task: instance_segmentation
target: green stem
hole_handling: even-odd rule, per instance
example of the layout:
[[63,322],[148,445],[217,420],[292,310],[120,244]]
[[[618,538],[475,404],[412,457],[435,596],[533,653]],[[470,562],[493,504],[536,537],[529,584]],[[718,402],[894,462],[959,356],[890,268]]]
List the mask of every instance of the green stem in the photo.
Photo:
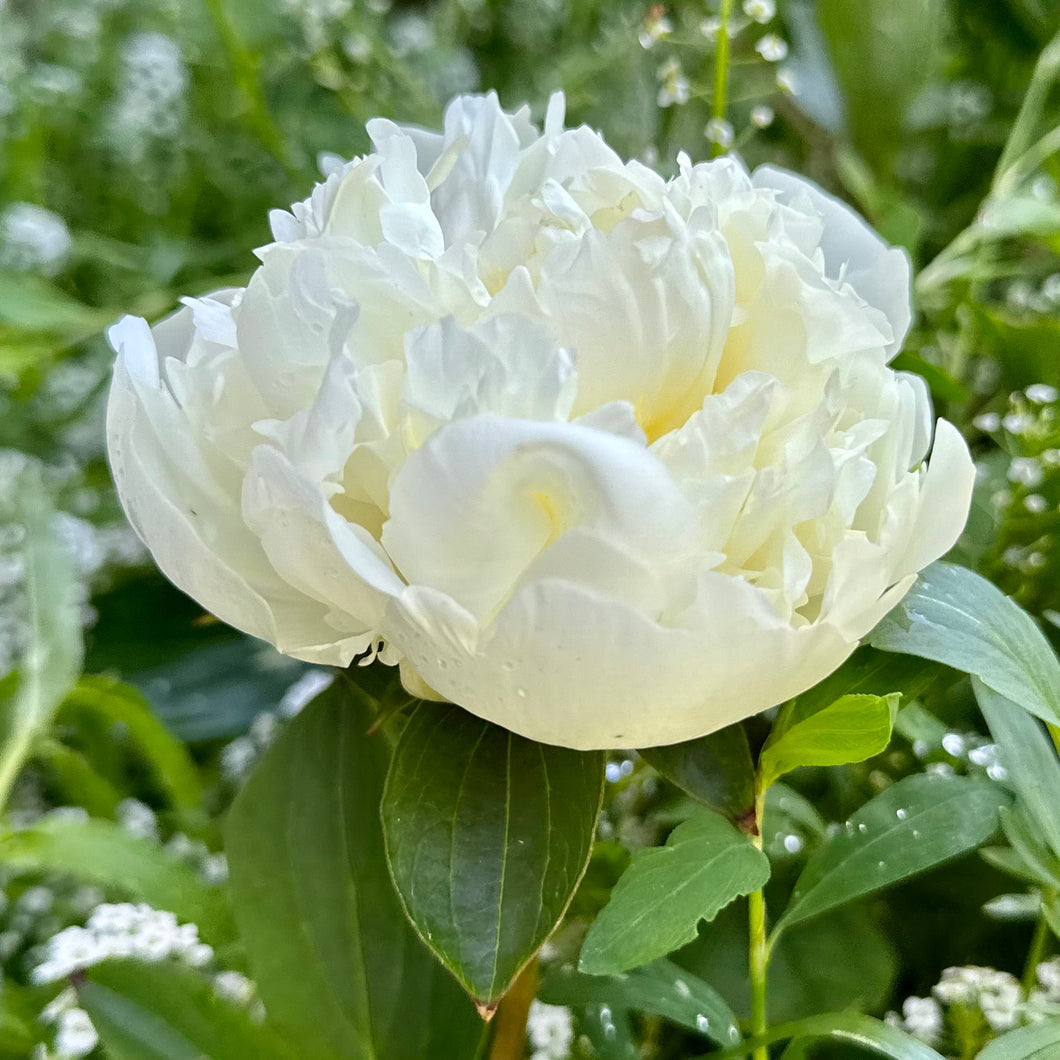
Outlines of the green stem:
[[1036,971],[1039,964],[1044,960],[1046,948],[1049,940],[1050,929],[1044,913],[1039,915],[1026,960],[1021,984],[1025,995],[1029,995],[1036,982]]
[[530,1007],[536,993],[539,981],[539,964],[536,956],[522,971],[500,1003],[493,1026],[493,1033],[488,1060],[522,1060],[526,1053],[527,1020]]
[[[754,1037],[764,1036],[767,1029],[767,977],[769,954],[766,926],[766,909],[763,889],[759,889],[749,894],[749,963],[751,994],[751,1030]],[[755,847],[761,851],[763,845],[762,830],[765,791],[761,790],[756,794],[755,811],[755,828],[751,838]],[[753,1060],[769,1060],[768,1045],[762,1045],[754,1050]]]
[[[714,94],[712,104],[712,118],[721,121],[726,119],[728,78],[730,55],[730,47],[729,26],[732,14],[733,0],[721,0],[719,15],[720,24],[717,37],[715,64]],[[717,157],[725,153],[726,148],[715,142],[711,148],[712,157]]]

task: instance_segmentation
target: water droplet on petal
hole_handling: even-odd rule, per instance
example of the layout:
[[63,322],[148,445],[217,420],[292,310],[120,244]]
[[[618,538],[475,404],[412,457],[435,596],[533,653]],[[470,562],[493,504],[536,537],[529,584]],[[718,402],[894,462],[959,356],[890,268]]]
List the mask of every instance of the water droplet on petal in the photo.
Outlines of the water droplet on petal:
[[697,1014],[696,1019],[696,1025],[698,1030],[702,1033],[708,1033],[710,1025],[709,1020],[704,1014]]
[[907,812],[904,808],[900,808],[896,810],[896,816],[898,820],[905,820],[908,816]]

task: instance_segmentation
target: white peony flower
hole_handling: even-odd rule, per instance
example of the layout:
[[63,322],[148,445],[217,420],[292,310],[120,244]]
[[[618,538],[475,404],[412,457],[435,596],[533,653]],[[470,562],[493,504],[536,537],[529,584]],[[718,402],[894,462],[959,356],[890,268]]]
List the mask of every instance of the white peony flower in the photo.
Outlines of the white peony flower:
[[154,328],[127,316],[109,332],[118,354],[107,422],[112,468],[127,514],[167,576],[220,618],[306,661],[342,666],[377,650],[416,694],[440,697],[530,738],[577,748],[650,746],[689,739],[747,717],[806,689],[835,669],[912,584],[916,571],[951,548],[966,520],[974,474],[965,442],[945,420],[932,432],[930,400],[921,378],[889,369],[910,322],[909,264],[847,208],[796,176],[766,166],[750,175],[733,159],[694,165],[684,156],[674,180],[620,158],[589,128],[563,129],[563,96],[553,98],[541,133],[523,109],[507,115],[492,95],[456,99],[439,134],[378,119],[368,124],[375,152],[333,169],[308,200],[272,217],[274,235],[247,287],[193,300]]

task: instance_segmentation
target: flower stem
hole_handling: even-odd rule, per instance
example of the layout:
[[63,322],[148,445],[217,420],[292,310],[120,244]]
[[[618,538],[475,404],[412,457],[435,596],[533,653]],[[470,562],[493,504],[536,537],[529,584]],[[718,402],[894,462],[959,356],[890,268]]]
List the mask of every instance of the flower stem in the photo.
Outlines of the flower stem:
[[526,1029],[529,1010],[537,990],[539,979],[539,961],[535,957],[523,970],[502,999],[493,1024],[493,1034],[488,1060],[522,1060],[526,1053]]
[[[767,974],[769,959],[769,951],[766,927],[766,908],[763,890],[759,889],[749,894],[749,961],[751,996],[751,1032],[754,1037],[764,1035],[767,1029]],[[755,828],[751,836],[752,842],[757,849],[761,850],[763,845],[762,826],[765,791],[759,791],[756,796],[755,807]],[[753,1060],[769,1060],[769,1047],[762,1045],[753,1052]]]
[[[719,25],[715,55],[714,86],[712,105],[712,118],[721,121],[726,119],[728,78],[730,55],[729,25],[731,20],[733,5],[733,0],[720,0]],[[721,144],[714,142],[711,149],[712,157],[717,157],[725,153],[725,149]]]
[[1040,914],[1035,929],[1027,956],[1022,979],[1022,985],[1025,995],[1029,995],[1036,982],[1036,973],[1038,965],[1044,960],[1046,948],[1049,939],[1050,929],[1044,914]]

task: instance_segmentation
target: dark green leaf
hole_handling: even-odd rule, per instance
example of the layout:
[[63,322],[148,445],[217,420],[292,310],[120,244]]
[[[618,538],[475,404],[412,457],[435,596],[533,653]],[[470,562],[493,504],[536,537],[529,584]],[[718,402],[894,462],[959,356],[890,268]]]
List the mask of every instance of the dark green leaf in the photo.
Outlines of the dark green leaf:
[[79,987],[79,1003],[90,1015],[110,1060],[293,1060],[302,1055],[285,1046],[272,1031],[251,1021],[246,1009],[216,995],[211,980],[195,971],[172,962],[156,963],[113,961],[96,966],[88,975],[88,981]]
[[687,794],[734,821],[741,821],[754,814],[754,767],[743,726],[736,724],[694,740],[667,746],[643,749],[639,753],[644,760]]
[[1006,793],[992,781],[922,773],[901,780],[866,804],[848,820],[845,831],[819,850],[807,864],[796,885],[789,905],[775,930],[792,925],[916,875],[981,845],[997,829],[998,809],[1007,803]]
[[429,1056],[472,1057],[482,1030],[472,1005],[410,928],[389,879],[378,812],[390,752],[383,738],[366,736],[373,717],[367,706],[338,683],[302,711],[268,751],[235,802],[225,827],[235,909],[251,968],[272,1021],[313,1060],[416,1060]]
[[927,658],[976,676],[990,689],[1014,701],[1049,723],[1060,722],[1060,664],[1043,634],[1022,609],[986,579],[965,568],[937,562],[925,570],[900,604],[877,626],[868,640],[879,649]]
[[559,923],[588,864],[604,783],[604,755],[537,744],[481,720],[450,704],[421,704],[404,727],[387,780],[382,809],[387,853],[396,887],[417,930],[479,1004],[493,1006]]
[[172,912],[182,921],[196,923],[204,940],[214,945],[230,941],[234,935],[226,891],[203,881],[194,870],[168,853],[152,840],[136,838],[112,822],[99,820],[74,821],[45,817],[31,827],[5,834],[0,840],[0,862],[19,869],[63,873],[78,879],[116,890],[129,897]]
[[816,1016],[771,1028],[766,1034],[747,1040],[739,1046],[714,1054],[715,1060],[728,1060],[751,1055],[754,1051],[775,1042],[806,1039],[821,1040],[831,1039],[848,1043],[897,1060],[942,1060],[941,1055],[920,1041],[883,1022],[855,1012],[840,1012]]
[[740,1035],[735,1015],[718,992],[706,982],[667,960],[660,960],[621,976],[609,977],[586,975],[566,966],[554,970],[545,977],[538,995],[545,1003],[574,1007],[592,1004],[605,1004],[614,1012],[634,1011],[663,1017],[690,1030],[705,1035],[721,1045],[727,1045],[739,1040]]
[[1060,761],[1052,743],[1038,721],[1017,705],[973,678],[973,685],[978,703],[1000,752],[1010,782],[1022,804],[1034,819],[1040,831],[1056,855],[1060,857]]
[[594,922],[583,945],[579,968],[589,974],[617,974],[658,959],[694,939],[701,919],[708,921],[733,900],[762,887],[770,875],[768,858],[751,844],[750,838],[717,814],[704,813],[676,827],[665,846],[639,851],[613,891],[611,899]]
[[[173,734],[186,743],[230,737],[246,730],[259,713],[276,707],[285,693],[308,669],[305,665],[279,655],[274,649],[248,638],[226,638],[182,653],[171,662],[138,671],[129,680],[146,695],[158,715]],[[124,629],[118,629],[115,634],[126,647],[130,638]],[[177,631],[166,631],[171,642],[176,639]]]
[[774,731],[779,734],[776,739],[771,738],[760,757],[759,767],[762,787],[767,787],[786,773],[803,766],[830,766],[862,761],[882,752],[889,743],[893,719],[897,709],[898,696],[893,694],[886,697],[867,695],[847,695],[803,720],[783,725],[783,715]]

